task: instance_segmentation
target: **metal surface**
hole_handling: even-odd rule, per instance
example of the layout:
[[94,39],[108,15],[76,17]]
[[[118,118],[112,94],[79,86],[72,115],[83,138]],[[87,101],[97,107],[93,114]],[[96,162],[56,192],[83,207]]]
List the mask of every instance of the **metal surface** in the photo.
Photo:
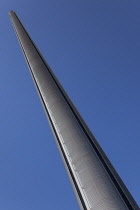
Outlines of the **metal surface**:
[[100,210],[114,210],[139,209],[139,208],[108,159],[92,134],[76,109],[72,103],[59,82],[33,42],[27,33],[14,11],[10,11],[9,15],[11,19],[29,68],[33,79],[52,129],[59,149],[77,197],[80,204],[81,209],[91,210],[89,209]]

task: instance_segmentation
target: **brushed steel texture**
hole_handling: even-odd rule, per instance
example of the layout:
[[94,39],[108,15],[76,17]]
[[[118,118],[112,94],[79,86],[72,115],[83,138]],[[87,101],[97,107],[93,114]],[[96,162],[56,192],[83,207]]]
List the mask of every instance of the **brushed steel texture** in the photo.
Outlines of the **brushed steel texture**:
[[85,123],[54,74],[49,66],[33,42],[14,11],[10,11],[9,14],[11,19],[19,41],[23,52],[31,73],[34,82],[43,105],[54,135],[63,160],[78,199],[81,209],[92,210],[114,210],[139,209],[139,208],[119,176],[108,159],[100,146]]

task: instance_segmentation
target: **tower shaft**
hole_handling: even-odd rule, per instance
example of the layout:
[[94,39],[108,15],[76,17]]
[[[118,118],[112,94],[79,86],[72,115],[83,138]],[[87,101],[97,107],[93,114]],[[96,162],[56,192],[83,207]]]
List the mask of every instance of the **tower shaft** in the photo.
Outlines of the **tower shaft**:
[[32,77],[36,87],[48,119],[61,155],[68,173],[81,208],[85,210],[116,210],[139,209],[139,208],[119,176],[106,156],[102,149],[78,112],[58,80],[30,37],[15,13],[16,12],[10,11],[10,16],[24,55],[26,60]]

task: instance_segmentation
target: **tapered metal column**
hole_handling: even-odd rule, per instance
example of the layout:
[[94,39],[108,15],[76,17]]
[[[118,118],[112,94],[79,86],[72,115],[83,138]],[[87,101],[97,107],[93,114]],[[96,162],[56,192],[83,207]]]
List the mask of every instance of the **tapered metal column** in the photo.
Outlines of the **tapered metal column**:
[[47,116],[56,140],[59,149],[65,165],[79,202],[81,209],[88,210],[94,209],[95,210],[113,210],[140,209],[130,194],[117,173],[85,123],[71,101],[59,82],[28,34],[15,13],[16,12],[10,11],[10,16],[19,41],[31,73],[34,82],[45,110]]

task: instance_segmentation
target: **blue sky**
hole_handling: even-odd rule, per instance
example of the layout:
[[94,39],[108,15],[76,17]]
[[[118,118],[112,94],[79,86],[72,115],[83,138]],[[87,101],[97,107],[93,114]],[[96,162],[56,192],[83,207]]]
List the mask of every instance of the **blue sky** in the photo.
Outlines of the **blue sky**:
[[78,210],[79,208],[56,145],[30,75],[25,61],[18,43],[8,15],[8,10],[14,10],[20,19],[69,95],[121,177],[138,204],[140,205],[140,98],[139,89],[140,91],[140,61],[139,57],[140,51],[140,1],[120,0],[115,1],[109,0],[70,0],[17,0],[1,0],[0,13],[0,29],[1,33],[0,38],[1,75],[0,80],[0,103],[1,107],[0,112],[0,209],[5,210],[44,210],[48,209],[57,210]]

